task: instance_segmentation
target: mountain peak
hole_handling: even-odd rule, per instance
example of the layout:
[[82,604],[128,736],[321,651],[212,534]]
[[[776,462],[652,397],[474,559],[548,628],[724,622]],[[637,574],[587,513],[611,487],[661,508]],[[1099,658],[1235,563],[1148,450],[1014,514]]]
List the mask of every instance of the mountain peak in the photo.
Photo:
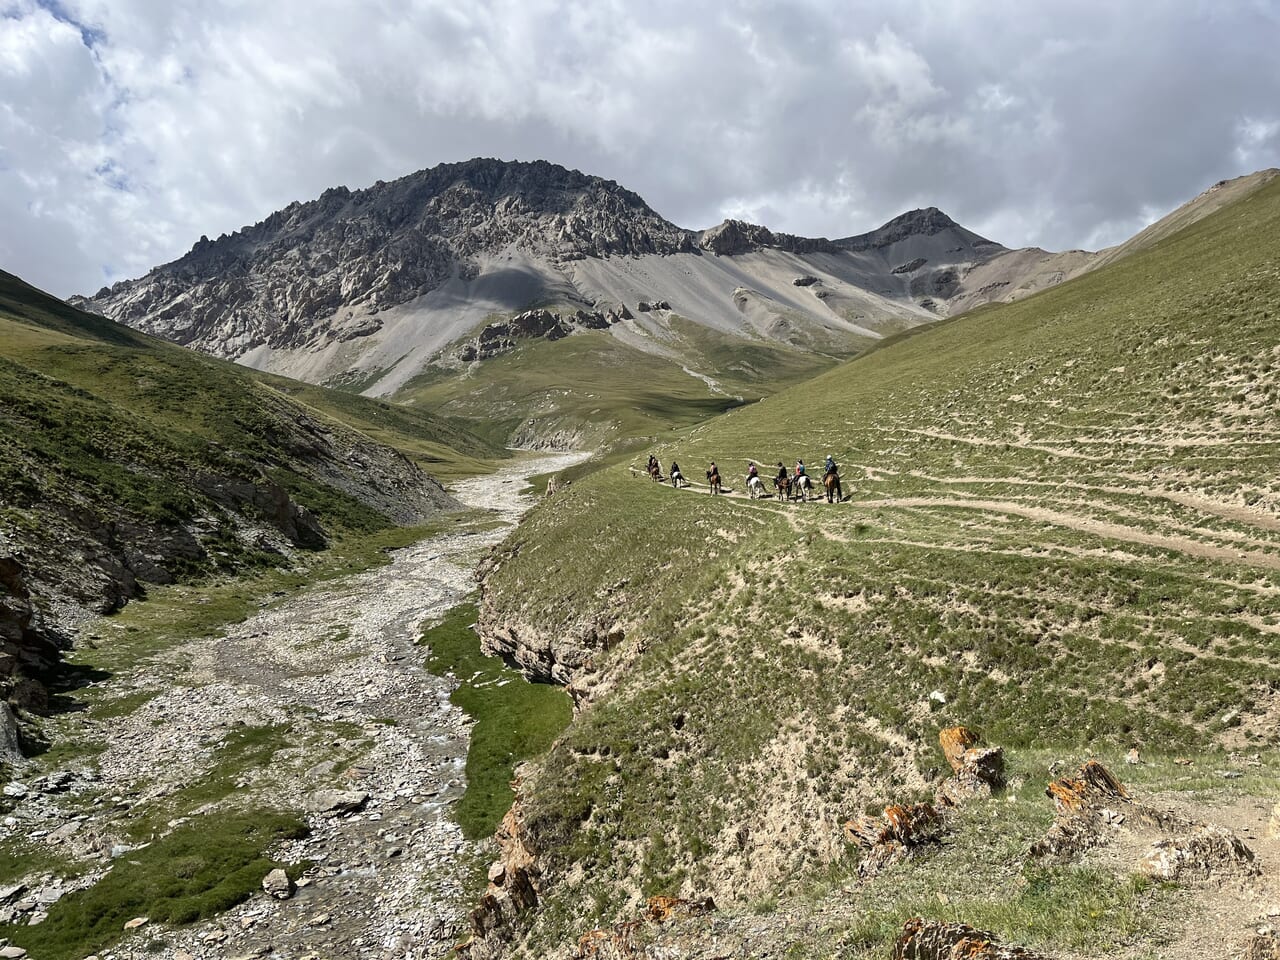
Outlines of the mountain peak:
[[955,238],[960,245],[975,248],[985,248],[984,252],[988,254],[1004,250],[1002,246],[962,227],[935,205],[908,211],[890,220],[877,229],[864,234],[837,240],[836,244],[847,250],[856,251],[882,249],[913,237],[930,237],[949,231],[955,234]]

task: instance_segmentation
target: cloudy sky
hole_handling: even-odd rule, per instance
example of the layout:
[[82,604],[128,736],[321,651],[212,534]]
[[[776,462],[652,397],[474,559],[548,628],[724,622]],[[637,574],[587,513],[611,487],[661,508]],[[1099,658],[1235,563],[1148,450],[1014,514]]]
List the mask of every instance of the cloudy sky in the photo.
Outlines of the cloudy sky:
[[936,204],[962,223],[1006,244],[1094,248],[1118,241],[1218,180],[1280,163],[1280,0],[1133,2],[798,0],[792,2],[540,0],[0,0],[0,267],[60,295],[90,291],[183,254],[200,235],[229,232],[336,184],[358,187],[436,164],[476,156],[551,160],[622,182],[679,225],[698,229],[735,215],[808,236],[860,233],[911,207]]

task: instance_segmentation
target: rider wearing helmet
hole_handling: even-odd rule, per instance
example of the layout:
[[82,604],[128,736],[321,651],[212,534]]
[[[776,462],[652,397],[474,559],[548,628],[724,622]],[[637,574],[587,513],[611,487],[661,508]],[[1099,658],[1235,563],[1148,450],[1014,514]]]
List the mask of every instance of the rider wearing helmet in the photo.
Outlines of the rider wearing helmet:
[[824,477],[829,474],[838,473],[838,468],[832,456],[828,454],[825,462]]

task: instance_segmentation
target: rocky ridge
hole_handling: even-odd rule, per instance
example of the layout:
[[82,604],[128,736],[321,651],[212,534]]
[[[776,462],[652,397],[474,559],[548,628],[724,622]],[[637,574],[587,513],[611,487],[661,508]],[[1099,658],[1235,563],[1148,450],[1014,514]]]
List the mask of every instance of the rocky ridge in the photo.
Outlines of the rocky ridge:
[[[237,356],[256,346],[287,347],[309,342],[324,332],[313,325],[341,309],[360,308],[375,312],[427,293],[452,276],[475,276],[477,255],[516,247],[555,262],[614,255],[660,255],[697,250],[695,233],[675,227],[652,211],[638,196],[614,183],[541,161],[520,164],[478,159],[436,167],[354,192],[342,187],[327,190],[315,201],[292,204],[255,225],[215,241],[203,237],[185,257],[156,269],[139,281],[123,281],[76,302],[130,325],[221,356]],[[379,322],[366,316],[353,326],[335,328],[337,337],[351,339],[376,332]]]

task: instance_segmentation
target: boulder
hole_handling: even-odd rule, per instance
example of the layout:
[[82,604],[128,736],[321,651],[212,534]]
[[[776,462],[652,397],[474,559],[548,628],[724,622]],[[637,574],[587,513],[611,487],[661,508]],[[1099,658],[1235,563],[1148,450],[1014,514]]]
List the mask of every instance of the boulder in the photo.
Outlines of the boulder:
[[1013,945],[1002,944],[995,935],[964,924],[914,918],[907,921],[893,948],[892,960],[1049,960],[1044,955]]
[[263,878],[261,886],[265,893],[277,900],[287,900],[294,894],[295,885],[284,869],[277,868],[272,870]]
[[864,877],[872,876],[884,867],[908,856],[922,846],[940,841],[946,827],[943,817],[932,804],[922,803],[908,806],[892,805],[885,808],[882,817],[866,816],[844,823],[845,838],[867,851],[859,866],[859,874]]
[[1004,785],[1004,769],[1002,748],[982,746],[981,738],[967,727],[959,726],[940,730],[939,741],[944,754],[954,773],[938,790],[935,801],[939,806],[957,806],[972,798],[989,796],[991,792]]
[[1219,826],[1205,824],[1188,835],[1163,839],[1154,843],[1139,865],[1140,872],[1154,880],[1173,881],[1190,879],[1203,880],[1228,876],[1251,876],[1260,873],[1252,851],[1234,834]]
[[368,803],[369,795],[362,791],[347,791],[327,789],[314,792],[304,802],[304,809],[309,813],[324,815],[334,815],[359,811]]

